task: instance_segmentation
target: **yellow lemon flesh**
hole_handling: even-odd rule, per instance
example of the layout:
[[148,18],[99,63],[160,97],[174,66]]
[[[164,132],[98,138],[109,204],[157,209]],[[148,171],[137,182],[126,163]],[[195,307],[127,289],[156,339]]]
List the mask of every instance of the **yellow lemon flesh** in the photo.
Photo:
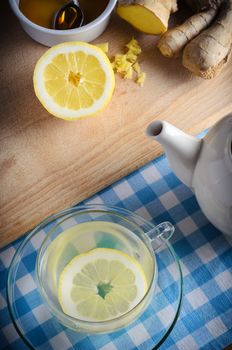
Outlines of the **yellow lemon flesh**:
[[106,248],[97,248],[88,252],[75,256],[64,269],[60,276],[58,288],[58,298],[63,311],[70,316],[83,320],[90,321],[104,321],[116,318],[124,314],[133,308],[141,301],[147,290],[147,284],[145,275],[140,265],[134,258],[119,250]]
[[108,58],[102,50],[96,46],[81,42],[70,42],[60,44],[48,49],[38,61],[35,67],[33,81],[36,95],[44,107],[52,114],[57,117],[68,120],[74,120],[94,114],[104,108],[110,100],[115,86],[115,80],[114,73]]

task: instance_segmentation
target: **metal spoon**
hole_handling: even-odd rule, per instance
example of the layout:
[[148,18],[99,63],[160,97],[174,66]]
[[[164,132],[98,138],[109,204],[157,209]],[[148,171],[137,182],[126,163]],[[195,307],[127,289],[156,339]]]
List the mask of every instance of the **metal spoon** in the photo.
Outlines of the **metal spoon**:
[[71,29],[80,27],[83,23],[84,19],[84,15],[83,12],[80,7],[79,2],[78,0],[70,0],[68,3],[63,6],[54,14],[53,21],[53,29],[62,30],[67,29]]

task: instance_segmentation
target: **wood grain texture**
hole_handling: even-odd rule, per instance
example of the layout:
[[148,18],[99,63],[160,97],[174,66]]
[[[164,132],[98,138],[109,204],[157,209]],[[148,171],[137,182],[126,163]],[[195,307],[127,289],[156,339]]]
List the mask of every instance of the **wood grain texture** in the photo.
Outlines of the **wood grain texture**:
[[192,76],[181,66],[181,59],[170,60],[161,56],[155,46],[156,39],[136,32],[128,25],[115,15],[105,33],[95,43],[109,41],[111,56],[122,50],[123,46],[133,36],[138,39],[143,49],[140,61],[147,78],[144,87],[140,88],[132,81],[125,81],[116,76],[116,89],[112,100],[104,111],[93,117],[74,122],[68,122],[53,117],[46,112],[34,95],[32,80],[33,70],[36,62],[46,49],[32,40],[25,34],[4,0],[0,5],[0,13],[5,15],[1,21],[0,62],[0,106],[1,110],[0,145],[0,245],[2,246],[28,231],[50,214],[79,202],[148,162],[163,152],[160,146],[145,137],[144,132],[148,123],[155,119],[164,119],[190,133],[195,134],[213,124],[221,117],[232,110],[232,66],[231,61],[218,77],[211,81],[205,81]]

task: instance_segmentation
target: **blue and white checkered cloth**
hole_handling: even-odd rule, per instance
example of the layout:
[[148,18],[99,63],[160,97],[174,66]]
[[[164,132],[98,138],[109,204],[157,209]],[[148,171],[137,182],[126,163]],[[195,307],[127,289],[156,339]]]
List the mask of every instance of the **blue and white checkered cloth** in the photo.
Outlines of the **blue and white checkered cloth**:
[[[176,230],[171,242],[180,259],[184,278],[184,299],[182,309],[178,320],[173,330],[160,349],[165,350],[219,350],[223,349],[232,342],[232,249],[230,240],[209,223],[201,211],[192,192],[178,180],[169,167],[166,158],[162,156],[104,190],[85,202],[85,204],[101,203],[126,208],[157,224],[163,221],[171,221],[175,226]],[[153,347],[151,335],[145,321],[139,319],[129,332],[122,331],[101,337],[98,341],[93,337],[84,337],[75,348],[79,350],[115,350],[119,349],[130,350],[134,349],[149,350]],[[0,349],[28,349],[16,331],[10,319],[6,298],[6,281],[8,268],[15,251],[24,238],[22,238],[0,250]],[[48,330],[49,338],[49,347],[40,347],[40,349],[55,349],[70,350],[74,348],[67,336],[62,332],[54,334]],[[40,330],[39,325],[46,321],[46,312],[41,310],[41,305],[34,304],[33,314],[38,325],[32,331],[39,334]],[[21,288],[24,293],[31,291],[24,290],[29,284],[23,282],[30,279],[30,269],[28,266],[28,272],[22,279]],[[25,317],[27,317],[27,309],[25,309]]]

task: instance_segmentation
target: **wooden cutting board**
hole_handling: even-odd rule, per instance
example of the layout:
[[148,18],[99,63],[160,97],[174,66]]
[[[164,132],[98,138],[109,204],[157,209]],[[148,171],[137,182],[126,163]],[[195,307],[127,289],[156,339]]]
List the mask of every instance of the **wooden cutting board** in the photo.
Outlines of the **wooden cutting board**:
[[28,231],[50,214],[79,202],[126,175],[159,155],[162,151],[161,146],[145,137],[144,132],[148,123],[155,119],[164,119],[190,133],[195,134],[213,124],[221,117],[232,110],[232,66],[231,62],[218,77],[211,81],[207,81],[194,77],[181,66],[181,59],[170,60],[161,56],[155,46],[156,38],[135,32],[130,26],[115,15],[105,33],[94,42],[98,43],[108,41],[110,48],[110,56],[122,51],[123,47],[133,36],[138,39],[143,49],[140,61],[147,78],[143,88],[139,87],[132,81],[125,81],[116,76],[116,88],[112,101],[105,110],[94,117],[74,122],[63,121],[53,117],[46,112],[34,95],[32,81],[33,70],[36,62],[46,49],[28,37],[24,32],[7,5],[7,0],[2,0],[0,6],[1,19],[0,62],[0,112],[1,116],[0,137],[0,247]]

